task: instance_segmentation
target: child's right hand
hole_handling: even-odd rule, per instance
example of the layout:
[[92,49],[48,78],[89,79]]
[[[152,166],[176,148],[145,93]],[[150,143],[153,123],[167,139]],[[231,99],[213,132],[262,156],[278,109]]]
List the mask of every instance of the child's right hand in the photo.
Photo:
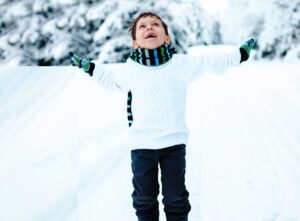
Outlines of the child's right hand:
[[69,57],[73,66],[77,66],[77,67],[82,69],[84,72],[88,73],[92,76],[93,75],[93,71],[95,67],[95,64],[86,59],[82,59],[77,55],[73,52],[69,52]]

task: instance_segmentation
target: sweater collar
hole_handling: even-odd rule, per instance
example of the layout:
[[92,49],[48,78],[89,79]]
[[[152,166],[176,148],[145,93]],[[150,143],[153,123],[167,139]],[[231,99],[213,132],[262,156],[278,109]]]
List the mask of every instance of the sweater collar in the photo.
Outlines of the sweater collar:
[[158,66],[167,62],[172,58],[173,54],[177,53],[175,48],[170,44],[163,44],[163,45],[157,48],[153,49],[149,49],[141,48],[135,49],[131,52],[130,57],[132,60],[146,66]]

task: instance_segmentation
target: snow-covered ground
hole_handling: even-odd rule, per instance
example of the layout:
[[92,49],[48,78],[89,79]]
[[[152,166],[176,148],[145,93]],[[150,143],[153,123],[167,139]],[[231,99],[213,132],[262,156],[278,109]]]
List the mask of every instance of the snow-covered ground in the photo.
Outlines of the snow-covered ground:
[[[132,191],[131,178],[130,152],[125,142],[127,133],[126,104],[126,94],[107,92],[74,67],[2,67],[0,69],[0,221],[100,221],[131,221],[136,220],[130,196]],[[189,143],[187,147],[187,185],[192,206],[189,221],[300,221],[300,65],[277,62],[267,63],[249,62],[239,67],[230,69],[224,76],[208,74],[190,85],[188,96],[187,113],[187,123],[191,131]],[[161,220],[165,220],[161,204]]]

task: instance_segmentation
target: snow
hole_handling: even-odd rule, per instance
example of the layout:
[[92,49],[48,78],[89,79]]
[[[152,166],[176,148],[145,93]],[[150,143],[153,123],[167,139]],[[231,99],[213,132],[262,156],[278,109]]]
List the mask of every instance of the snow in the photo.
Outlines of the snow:
[[52,1],[60,5],[73,5],[78,3],[78,0],[55,0],[57,1]]
[[61,29],[65,28],[68,24],[68,19],[64,17],[65,18],[62,18],[58,20],[56,26],[57,24],[57,27]]
[[[124,220],[136,220],[131,200],[132,185],[131,178],[130,152],[125,142],[127,133],[126,104],[126,94],[106,91],[75,67],[22,67],[0,66],[0,220],[44,221],[51,220],[71,221],[80,220],[88,221],[101,220],[115,221]],[[224,75],[206,75],[189,86],[187,109],[187,123],[191,131],[187,152],[187,171],[186,182],[190,195],[192,208],[189,221],[220,221],[266,221],[291,221],[300,220],[300,148],[300,117],[300,88],[300,64],[294,63],[274,62],[270,63],[250,61],[236,68],[232,68]],[[162,205],[160,204],[161,220],[165,220]]]
[[[300,61],[299,40],[300,0],[218,0],[185,0],[145,1],[130,0],[124,1],[117,0],[103,1],[54,0],[40,1],[21,0],[15,1],[0,0],[0,51],[4,51],[0,55],[0,64],[7,65],[13,60],[16,65],[67,65],[68,50],[61,49],[66,53],[57,52],[57,45],[62,38],[71,51],[76,51],[83,57],[91,59],[99,59],[106,63],[124,62],[128,54],[128,48],[131,44],[131,37],[128,31],[135,18],[141,13],[147,11],[152,11],[160,15],[163,20],[167,23],[171,40],[178,52],[186,52],[189,47],[199,45],[226,44],[233,44],[237,45],[251,37],[257,40],[257,51],[255,59],[281,59],[285,61]],[[32,33],[35,33],[33,39],[29,38]]]
[[13,45],[19,42],[21,38],[20,34],[16,33],[15,33],[11,35],[8,41],[11,45]]
[[24,17],[30,15],[31,11],[28,6],[27,7],[25,2],[20,2],[18,3],[13,4],[8,12],[8,16],[17,17]]
[[[213,42],[215,32],[210,34],[211,24],[208,13],[204,12],[197,0],[174,1],[170,0],[160,1],[139,1],[133,0],[121,1],[117,0],[105,1],[87,1],[69,0],[65,1],[59,0],[36,1],[20,0],[16,1],[8,1],[0,7],[0,50],[5,52],[0,57],[0,64],[5,65],[10,64],[12,59],[18,65],[67,65],[68,49],[63,53],[57,53],[57,45],[61,39],[67,40],[70,51],[77,51],[81,57],[92,59],[99,59],[107,63],[125,62],[124,53],[128,58],[128,49],[131,45],[131,37],[128,31],[134,19],[141,13],[147,11],[153,11],[160,14],[169,27],[170,34],[172,38],[178,51],[184,51],[190,46],[204,43],[209,44]],[[14,34],[20,35],[21,41],[17,41],[11,45],[7,40]],[[26,37],[29,33],[36,33],[38,36],[36,44],[32,44],[31,39]],[[113,48],[108,54],[107,48]],[[181,22],[176,20],[179,16]],[[13,42],[14,39],[8,41]]]
[[205,10],[210,13],[214,15],[216,15],[223,12],[228,6],[228,0],[199,0],[200,3],[204,9]]

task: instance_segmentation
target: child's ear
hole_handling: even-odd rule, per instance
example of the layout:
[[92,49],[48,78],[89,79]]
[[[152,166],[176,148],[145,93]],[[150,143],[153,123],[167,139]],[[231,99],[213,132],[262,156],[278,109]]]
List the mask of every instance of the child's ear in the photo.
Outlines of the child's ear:
[[170,36],[168,34],[165,39],[165,43],[170,44],[171,40]]
[[132,46],[136,49],[140,46],[138,45],[136,40],[132,40]]

